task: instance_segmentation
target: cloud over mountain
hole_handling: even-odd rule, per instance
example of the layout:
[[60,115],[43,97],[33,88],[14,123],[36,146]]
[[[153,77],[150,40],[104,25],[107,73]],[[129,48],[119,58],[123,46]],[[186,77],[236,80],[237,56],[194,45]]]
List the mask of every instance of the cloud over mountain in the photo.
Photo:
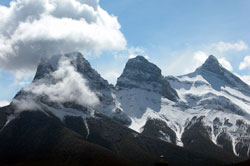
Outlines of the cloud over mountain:
[[98,53],[105,50],[120,50],[126,48],[126,40],[120,30],[120,25],[116,17],[108,14],[105,10],[100,7],[99,0],[18,0],[10,2],[10,7],[0,6],[0,65],[2,69],[12,71],[23,69],[34,69],[38,62],[41,58],[50,56],[54,54],[77,51],[86,52],[84,51]]
[[2,107],[8,105],[9,105],[10,102],[8,101],[0,101],[0,107]]
[[25,88],[24,87],[24,91],[29,92],[30,92],[39,96],[47,96],[50,101],[55,102],[63,103],[64,102],[75,102],[78,104],[86,106],[91,106],[93,107],[99,104],[99,100],[95,93],[90,90],[88,86],[88,81],[81,76],[75,69],[68,58],[64,57],[62,57],[59,62],[59,65],[57,70],[51,74],[52,77],[55,83],[51,83],[45,78],[37,81],[31,84],[32,85]]

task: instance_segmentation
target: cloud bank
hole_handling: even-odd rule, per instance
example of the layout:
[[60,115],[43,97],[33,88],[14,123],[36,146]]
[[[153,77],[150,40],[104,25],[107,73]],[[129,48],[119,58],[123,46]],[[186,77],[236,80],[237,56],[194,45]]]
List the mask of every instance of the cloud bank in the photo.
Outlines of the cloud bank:
[[64,57],[62,57],[59,62],[59,65],[57,70],[51,74],[53,82],[55,82],[56,83],[52,83],[46,78],[42,79],[35,82],[30,86],[24,88],[24,91],[33,93],[34,94],[40,96],[47,96],[50,101],[60,103],[69,102],[73,102],[84,106],[88,106],[93,107],[99,104],[99,100],[95,93],[91,91],[88,87],[88,83],[75,69],[68,58]]
[[105,50],[121,50],[126,48],[126,40],[120,30],[120,25],[116,17],[109,14],[99,6],[99,0],[17,0],[10,3],[10,7],[0,6],[0,66],[2,70],[11,71],[33,69],[36,67],[40,59],[46,57],[56,54],[76,51],[85,52],[92,52],[99,53]]
[[0,101],[0,107],[3,107],[9,105],[11,103],[8,101]]

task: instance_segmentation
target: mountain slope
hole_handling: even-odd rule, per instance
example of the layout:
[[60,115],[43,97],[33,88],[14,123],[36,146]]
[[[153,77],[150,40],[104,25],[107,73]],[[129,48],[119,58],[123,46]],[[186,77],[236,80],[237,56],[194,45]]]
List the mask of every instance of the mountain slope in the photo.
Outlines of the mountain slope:
[[[250,107],[249,86],[219,64],[218,60],[214,56],[210,56],[202,66],[193,73],[178,77],[170,76],[162,78],[170,83],[169,87],[177,92],[179,100],[172,100],[165,95],[153,90],[152,86],[147,86],[156,83],[160,76],[160,73],[154,65],[148,64],[146,60],[139,56],[139,57],[129,60],[121,76],[117,82],[118,91],[116,93],[116,97],[125,113],[131,117],[132,121],[130,128],[135,130],[161,139],[194,150],[198,152],[202,152],[202,145],[207,144],[212,155],[221,148],[229,153],[238,155],[245,158],[249,157],[249,125],[249,113]],[[165,91],[165,93],[173,94],[172,91]],[[145,84],[144,81],[138,82],[138,80],[148,80]],[[151,123],[152,119],[158,123]],[[159,76],[154,78],[150,75]],[[157,71],[156,74],[151,74]]]
[[216,144],[229,152],[234,153],[245,158],[250,157],[249,150],[249,113],[250,107],[249,86],[237,77],[220,65],[218,61],[214,56],[210,56],[203,65],[194,72],[183,76],[176,77],[170,76],[166,78],[170,83],[173,88],[177,91],[182,101],[188,106],[187,108],[188,112],[198,117],[204,116],[202,119],[203,126],[207,126],[207,130],[209,134],[210,139]]
[[19,117],[9,123],[0,133],[0,159],[1,165],[69,165],[67,166],[74,165],[74,166],[81,165],[129,165],[136,165],[132,162],[124,159],[113,152],[102,147],[86,141],[78,134],[64,127],[63,126],[60,121],[52,117],[49,117],[45,114],[39,111],[32,111],[34,112],[25,111],[19,115]]
[[[231,159],[224,160],[218,157],[212,156],[208,154],[201,154],[192,152],[172,144],[151,137],[147,137],[128,128],[104,115],[97,113],[92,117],[85,119],[81,117],[71,116],[67,116],[63,122],[54,116],[46,114],[38,110],[32,111],[24,111],[18,115],[15,119],[9,122],[0,132],[0,161],[1,165],[14,165],[18,163],[25,165],[44,165],[81,165],[83,164],[92,165],[151,165],[158,161],[158,157],[163,154],[168,157],[165,159],[173,165],[212,165],[216,165],[240,160],[233,156],[221,155]],[[2,108],[1,111],[7,111]]]

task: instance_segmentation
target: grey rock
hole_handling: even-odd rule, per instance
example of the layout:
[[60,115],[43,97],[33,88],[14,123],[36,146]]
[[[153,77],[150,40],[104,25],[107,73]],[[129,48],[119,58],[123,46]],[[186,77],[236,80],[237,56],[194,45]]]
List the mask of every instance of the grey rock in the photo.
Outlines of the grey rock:
[[142,56],[138,56],[132,59],[131,59],[127,62],[124,70],[120,77],[118,78],[116,86],[117,89],[132,88],[137,88],[144,89],[150,91],[156,92],[169,99],[169,100],[176,101],[179,99],[177,92],[172,88],[167,80],[162,76],[161,71],[156,65],[150,62]]

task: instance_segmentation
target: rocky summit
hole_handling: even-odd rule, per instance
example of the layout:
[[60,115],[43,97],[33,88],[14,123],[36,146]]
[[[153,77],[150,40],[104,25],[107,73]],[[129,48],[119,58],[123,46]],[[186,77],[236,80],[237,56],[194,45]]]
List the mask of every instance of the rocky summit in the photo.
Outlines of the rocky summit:
[[176,101],[178,100],[178,95],[174,89],[172,88],[167,80],[165,80],[161,73],[161,69],[154,64],[149,62],[149,61],[142,56],[138,56],[130,60],[129,58],[129,60],[126,65],[124,70],[120,77],[118,78],[116,87],[119,89],[129,88],[127,89],[137,88],[155,92],[160,94],[169,99],[169,100]]

